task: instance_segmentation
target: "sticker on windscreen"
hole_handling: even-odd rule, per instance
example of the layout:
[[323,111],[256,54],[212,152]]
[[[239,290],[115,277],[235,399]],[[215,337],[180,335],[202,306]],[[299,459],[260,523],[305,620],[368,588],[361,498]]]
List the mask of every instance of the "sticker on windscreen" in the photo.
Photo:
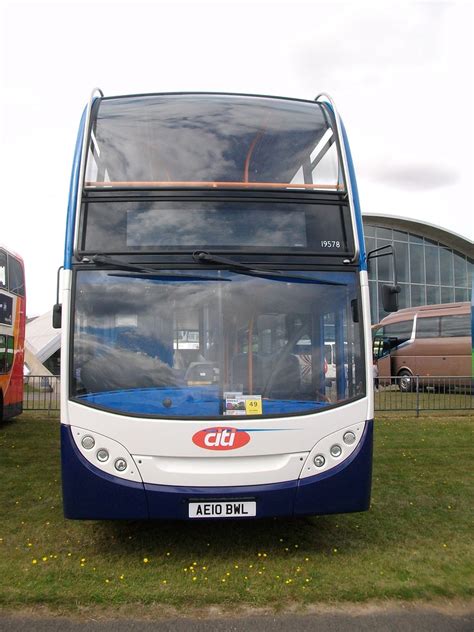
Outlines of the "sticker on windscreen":
[[262,399],[261,395],[244,395],[239,392],[224,392],[225,404],[225,415],[231,416],[254,415],[262,415]]

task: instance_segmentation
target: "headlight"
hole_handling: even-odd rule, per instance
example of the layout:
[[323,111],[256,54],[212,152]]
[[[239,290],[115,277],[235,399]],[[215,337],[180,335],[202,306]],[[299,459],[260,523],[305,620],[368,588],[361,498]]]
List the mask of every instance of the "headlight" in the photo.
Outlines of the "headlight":
[[125,459],[121,458],[117,458],[115,461],[114,466],[117,471],[122,472],[126,470],[127,468],[127,463]]
[[337,444],[335,444],[331,446],[330,451],[331,455],[335,458],[336,458],[340,457],[342,453],[342,448]]
[[351,431],[347,431],[343,436],[343,438],[344,442],[348,445],[353,445],[356,439],[355,433]]
[[313,461],[314,461],[315,466],[319,468],[324,466],[325,462],[325,458],[323,455],[319,454],[315,456]]
[[81,443],[84,448],[88,450],[92,449],[95,445],[95,440],[92,436],[88,435],[87,435],[82,438]]
[[106,462],[109,458],[109,453],[106,449],[102,448],[103,449],[99,449],[96,456],[97,456],[97,459],[101,462]]

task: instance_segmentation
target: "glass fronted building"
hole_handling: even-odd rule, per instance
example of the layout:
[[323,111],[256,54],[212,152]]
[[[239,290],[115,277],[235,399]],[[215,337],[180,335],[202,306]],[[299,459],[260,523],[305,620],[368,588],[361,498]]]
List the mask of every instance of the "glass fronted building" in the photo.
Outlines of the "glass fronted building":
[[[432,304],[457,302],[471,300],[474,253],[474,242],[436,226],[404,218],[376,215],[363,215],[367,251],[391,244],[395,251],[397,264],[398,282],[401,288],[399,299],[400,308]],[[392,282],[393,276],[392,257],[380,257],[371,261],[369,272],[372,323],[376,323],[389,314],[383,310],[381,298],[382,284]]]

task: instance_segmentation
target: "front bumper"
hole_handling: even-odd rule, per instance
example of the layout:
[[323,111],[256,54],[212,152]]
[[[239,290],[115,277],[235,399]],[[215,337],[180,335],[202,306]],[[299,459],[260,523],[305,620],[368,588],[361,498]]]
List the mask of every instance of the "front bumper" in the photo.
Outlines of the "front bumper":
[[257,518],[284,517],[352,512],[368,510],[370,503],[373,438],[373,421],[368,421],[357,449],[344,461],[334,468],[316,476],[280,483],[249,486],[218,487],[166,486],[130,482],[102,472],[86,461],[75,445],[68,425],[61,425],[63,505],[65,517],[75,519],[161,519],[188,520],[188,501],[255,499],[257,504]]

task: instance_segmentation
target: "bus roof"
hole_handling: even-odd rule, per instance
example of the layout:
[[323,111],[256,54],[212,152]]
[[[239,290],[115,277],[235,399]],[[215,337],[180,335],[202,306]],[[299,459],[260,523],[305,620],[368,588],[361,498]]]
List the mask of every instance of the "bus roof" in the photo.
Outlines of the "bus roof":
[[24,261],[22,256],[17,253],[17,252],[6,246],[1,243],[0,244],[0,250],[2,250],[8,253],[9,255],[14,257],[21,262],[22,265],[24,265]]
[[412,318],[416,315],[427,316],[437,316],[451,314],[466,314],[470,313],[471,305],[469,302],[459,302],[455,303],[434,304],[401,309],[397,312],[389,315],[376,324],[371,327],[374,329],[378,328],[387,324],[400,322]]

